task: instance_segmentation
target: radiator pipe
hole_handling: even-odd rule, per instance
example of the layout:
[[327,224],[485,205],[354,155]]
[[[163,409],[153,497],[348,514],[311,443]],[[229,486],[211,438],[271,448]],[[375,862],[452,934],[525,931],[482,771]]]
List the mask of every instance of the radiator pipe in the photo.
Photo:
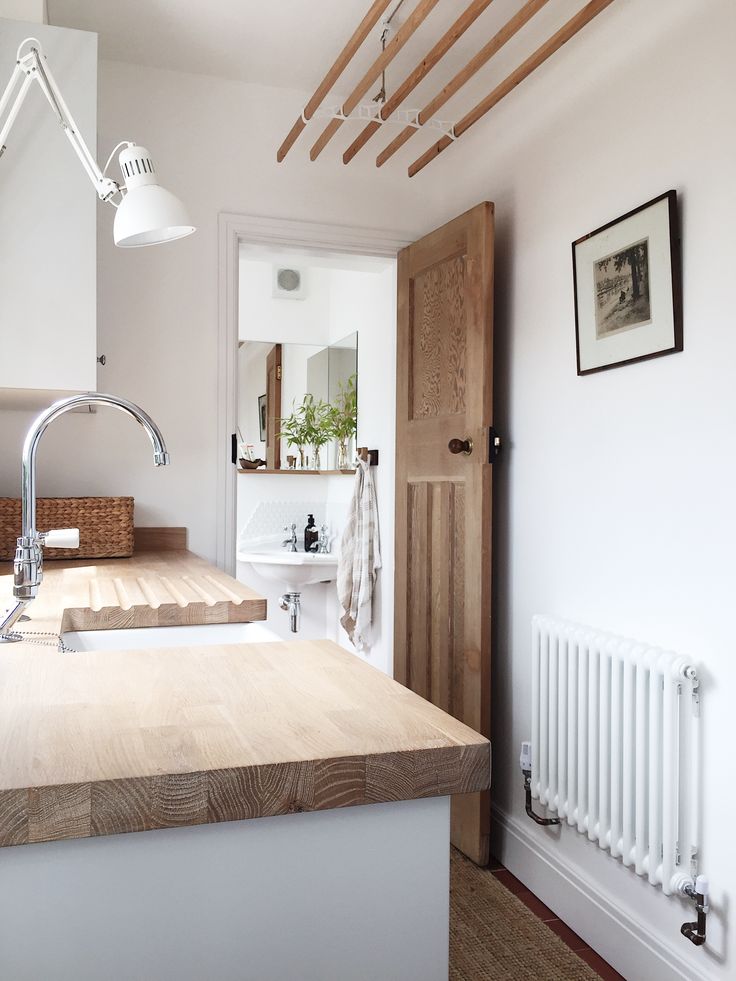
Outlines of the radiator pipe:
[[552,826],[559,826],[562,821],[558,818],[544,818],[536,814],[533,810],[532,802],[531,779],[531,770],[523,770],[526,801],[525,809],[528,816],[538,825],[547,827]]
[[708,899],[709,891],[709,886],[707,878],[700,874],[694,882],[686,882],[681,888],[682,893],[694,901],[697,917],[696,921],[682,924],[680,933],[697,946],[703,946],[706,941],[706,920],[709,909]]

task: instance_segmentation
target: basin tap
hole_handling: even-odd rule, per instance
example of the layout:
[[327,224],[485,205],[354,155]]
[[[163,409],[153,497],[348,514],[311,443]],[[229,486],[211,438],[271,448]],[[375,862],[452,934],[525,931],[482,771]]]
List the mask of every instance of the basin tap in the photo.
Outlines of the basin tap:
[[298,551],[297,543],[296,524],[293,522],[290,529],[289,526],[284,526],[284,532],[290,532],[290,537],[286,539],[282,542],[282,547],[286,547],[289,551],[294,553]]
[[330,554],[330,543],[328,527],[325,523],[320,527],[318,539],[310,548],[310,551],[320,554]]
[[43,575],[43,547],[79,547],[78,529],[40,532],[36,528],[36,459],[38,443],[49,424],[67,412],[80,407],[96,405],[108,405],[125,412],[134,418],[148,433],[154,452],[154,465],[159,466],[169,465],[169,457],[163,437],[157,425],[140,407],[122,398],[102,393],[89,393],[69,397],[56,402],[38,416],[29,430],[23,446],[21,474],[22,490],[22,532],[18,539],[14,563],[14,580],[13,591],[15,603],[0,614],[0,642],[20,639],[17,635],[11,633],[12,628],[21,616],[25,607],[36,597]]

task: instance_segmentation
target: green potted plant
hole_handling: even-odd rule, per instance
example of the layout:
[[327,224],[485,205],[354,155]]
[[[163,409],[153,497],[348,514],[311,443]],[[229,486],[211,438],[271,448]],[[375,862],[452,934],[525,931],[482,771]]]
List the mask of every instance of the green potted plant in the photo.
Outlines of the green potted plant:
[[339,392],[334,403],[330,408],[332,435],[337,441],[337,470],[344,470],[349,468],[349,447],[350,441],[357,433],[357,375],[353,374],[345,385],[339,384]]
[[304,426],[304,433],[306,437],[306,442],[313,447],[312,469],[317,470],[321,469],[320,450],[332,438],[333,432],[331,406],[327,403],[320,399],[316,399],[311,393],[307,393],[304,398],[300,407],[300,416]]
[[308,442],[308,431],[303,418],[302,406],[296,409],[292,403],[292,413],[288,416],[280,419],[280,429],[278,439],[285,439],[288,445],[296,447],[299,454],[299,468],[304,470],[305,462],[305,447]]
[[313,447],[312,469],[320,470],[320,449],[333,437],[331,407],[322,400],[317,400],[311,393],[307,393],[298,407],[292,406],[293,411],[289,416],[281,419],[279,438],[285,439],[290,446],[296,446],[299,452],[300,469],[305,469],[305,447],[308,445]]

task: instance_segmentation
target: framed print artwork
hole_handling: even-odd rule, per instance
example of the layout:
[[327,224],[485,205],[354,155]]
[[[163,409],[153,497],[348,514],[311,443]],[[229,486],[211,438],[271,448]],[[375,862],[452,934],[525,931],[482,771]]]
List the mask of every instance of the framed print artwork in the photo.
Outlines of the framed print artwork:
[[260,431],[260,438],[261,442],[266,442],[267,438],[267,395],[265,394],[258,398],[258,411]]
[[683,334],[677,196],[675,191],[670,191],[652,201],[592,232],[573,243],[573,264],[578,374],[582,375],[683,350]]

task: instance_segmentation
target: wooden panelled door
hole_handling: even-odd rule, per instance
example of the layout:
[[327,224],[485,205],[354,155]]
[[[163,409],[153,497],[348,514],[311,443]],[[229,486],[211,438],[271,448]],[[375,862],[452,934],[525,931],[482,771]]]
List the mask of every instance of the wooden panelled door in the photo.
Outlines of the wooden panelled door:
[[266,421],[266,469],[276,470],[281,468],[281,440],[277,437],[281,429],[282,351],[282,344],[275,344],[268,353],[266,362],[267,378]]
[[[396,520],[394,665],[396,679],[485,736],[490,736],[491,557],[492,460],[497,442],[492,428],[493,322],[493,205],[485,202],[400,252],[398,264]],[[452,802],[452,843],[480,866],[489,861],[490,794],[455,796]]]

